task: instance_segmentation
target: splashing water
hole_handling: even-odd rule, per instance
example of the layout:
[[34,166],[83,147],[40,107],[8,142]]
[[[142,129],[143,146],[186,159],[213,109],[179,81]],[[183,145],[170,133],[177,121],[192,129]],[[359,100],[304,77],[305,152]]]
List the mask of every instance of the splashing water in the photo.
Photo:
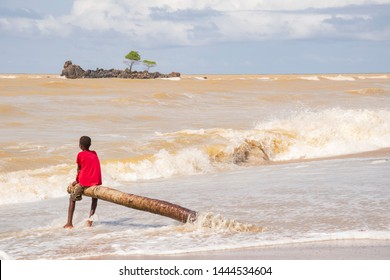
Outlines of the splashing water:
[[240,222],[233,219],[226,218],[220,214],[206,213],[200,213],[197,218],[197,220],[193,223],[189,223],[184,226],[187,231],[194,231],[194,230],[219,232],[234,233],[240,233],[249,232],[253,233],[264,232],[265,228],[249,223]]

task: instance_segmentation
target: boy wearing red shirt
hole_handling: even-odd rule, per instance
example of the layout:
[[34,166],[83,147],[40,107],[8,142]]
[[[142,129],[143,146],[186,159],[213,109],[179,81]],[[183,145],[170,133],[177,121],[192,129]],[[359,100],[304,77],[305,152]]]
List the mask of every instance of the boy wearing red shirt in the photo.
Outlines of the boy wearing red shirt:
[[[95,151],[88,150],[91,145],[91,138],[87,136],[82,136],[79,142],[79,146],[82,151],[78,153],[76,162],[78,166],[76,180],[70,185],[75,186],[73,193],[68,190],[70,196],[68,214],[68,219],[67,223],[63,228],[73,228],[72,220],[76,202],[82,199],[82,195],[84,188],[103,184],[102,183],[102,178],[101,173],[100,162],[98,157]],[[97,207],[98,198],[92,198],[91,208],[90,213],[90,218],[94,215]],[[89,219],[87,222],[87,226],[92,226],[92,221]]]

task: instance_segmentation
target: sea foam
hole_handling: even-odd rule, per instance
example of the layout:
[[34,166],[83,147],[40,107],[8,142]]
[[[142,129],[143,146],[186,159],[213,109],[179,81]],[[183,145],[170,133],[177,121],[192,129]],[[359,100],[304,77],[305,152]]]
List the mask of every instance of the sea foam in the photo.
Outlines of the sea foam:
[[355,78],[350,76],[339,75],[337,76],[321,76],[324,78],[329,80],[338,81],[355,81]]
[[42,200],[59,197],[66,195],[66,188],[68,184],[74,180],[74,172],[73,168],[65,164],[46,167],[33,170],[26,170],[3,173],[0,173],[0,205],[9,204],[29,202]]
[[271,121],[261,122],[256,125],[257,130],[266,132],[264,139],[271,153],[270,157],[274,160],[306,159],[344,155],[380,149],[388,146],[390,142],[390,123],[387,121],[390,117],[390,112],[386,110],[353,110],[329,109],[316,112],[304,112],[298,113],[288,118],[276,119]]
[[303,80],[315,81],[319,81],[321,79],[317,76],[303,76],[299,78]]

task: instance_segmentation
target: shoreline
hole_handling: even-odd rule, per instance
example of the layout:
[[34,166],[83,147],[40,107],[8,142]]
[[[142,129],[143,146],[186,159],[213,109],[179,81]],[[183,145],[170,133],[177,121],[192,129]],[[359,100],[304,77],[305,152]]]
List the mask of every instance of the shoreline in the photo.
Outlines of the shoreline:
[[275,245],[237,249],[233,249],[184,253],[165,255],[144,255],[140,254],[132,255],[106,255],[84,258],[80,260],[390,260],[390,240],[333,240],[331,241],[325,241],[309,242],[279,245]]

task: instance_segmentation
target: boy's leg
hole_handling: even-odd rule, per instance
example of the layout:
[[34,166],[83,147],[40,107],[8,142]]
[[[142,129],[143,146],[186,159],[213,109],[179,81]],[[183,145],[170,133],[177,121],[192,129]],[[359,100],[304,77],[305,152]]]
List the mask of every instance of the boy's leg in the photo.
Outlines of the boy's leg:
[[[97,206],[98,199],[96,198],[92,198],[91,207],[90,214],[89,218],[91,218],[95,213]],[[90,219],[88,219],[87,224],[88,226],[92,226],[93,221]]]
[[75,208],[75,206],[76,202],[70,198],[69,201],[68,216],[68,220],[66,225],[64,225],[64,228],[73,228],[72,219],[73,221],[73,216]]
[[[73,221],[73,216],[75,208],[76,201],[78,201],[82,199],[83,188],[81,185],[77,184],[74,186],[72,185],[74,184],[70,184],[67,189],[68,193],[70,193],[69,205],[68,212],[68,220],[66,225],[64,225],[64,228],[73,228],[72,219]],[[73,189],[73,191],[71,191],[72,187],[74,187]]]

